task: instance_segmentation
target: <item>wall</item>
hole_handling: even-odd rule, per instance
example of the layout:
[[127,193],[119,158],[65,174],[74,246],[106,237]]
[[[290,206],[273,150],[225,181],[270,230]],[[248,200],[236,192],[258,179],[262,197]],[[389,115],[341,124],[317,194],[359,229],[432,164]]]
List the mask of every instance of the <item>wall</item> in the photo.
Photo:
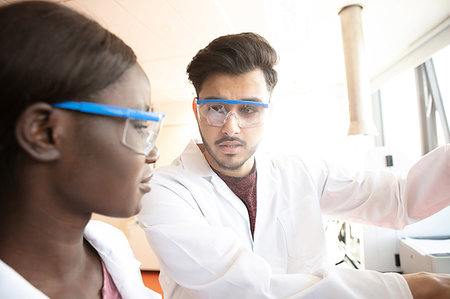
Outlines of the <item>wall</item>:
[[199,135],[195,118],[192,108],[192,102],[181,101],[179,102],[174,102],[158,103],[154,108],[155,112],[164,113],[166,114],[166,118],[164,121],[163,127],[157,139],[156,144],[160,152],[160,157],[155,166],[158,167],[170,164],[176,157],[178,157],[192,138],[198,138]]

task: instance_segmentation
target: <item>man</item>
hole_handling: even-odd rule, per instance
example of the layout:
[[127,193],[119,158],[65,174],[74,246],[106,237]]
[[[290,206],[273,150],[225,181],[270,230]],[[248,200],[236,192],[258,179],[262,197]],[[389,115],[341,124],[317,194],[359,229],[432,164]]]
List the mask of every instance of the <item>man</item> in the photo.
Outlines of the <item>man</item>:
[[422,159],[410,172],[407,182],[397,180],[390,172],[363,174],[347,177],[323,163],[316,163],[291,157],[275,157],[256,151],[263,134],[264,125],[269,113],[271,94],[277,82],[277,74],[273,68],[277,60],[276,51],[261,37],[251,32],[220,37],[198,52],[186,70],[197,92],[194,107],[203,144],[190,143],[180,157],[170,166],[157,169],[152,180],[152,192],[144,198],[140,221],[159,260],[161,270],[160,279],[166,298],[411,298],[411,293],[418,299],[421,293],[426,297],[434,291],[442,296],[449,296],[449,275],[426,274],[402,275],[331,267],[327,261],[321,213],[364,223],[399,228],[409,223],[428,216],[449,205],[450,183],[450,146],[443,147]]

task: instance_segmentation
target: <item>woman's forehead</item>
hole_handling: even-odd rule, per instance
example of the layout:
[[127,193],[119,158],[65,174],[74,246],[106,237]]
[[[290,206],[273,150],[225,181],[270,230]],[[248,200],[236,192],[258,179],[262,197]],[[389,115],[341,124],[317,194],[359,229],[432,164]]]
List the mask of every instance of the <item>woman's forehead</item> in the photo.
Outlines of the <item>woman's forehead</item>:
[[142,110],[148,110],[150,106],[150,84],[146,75],[142,69],[138,64],[136,64],[128,69],[117,81],[106,88],[100,95],[98,100],[103,103],[115,106],[123,107]]

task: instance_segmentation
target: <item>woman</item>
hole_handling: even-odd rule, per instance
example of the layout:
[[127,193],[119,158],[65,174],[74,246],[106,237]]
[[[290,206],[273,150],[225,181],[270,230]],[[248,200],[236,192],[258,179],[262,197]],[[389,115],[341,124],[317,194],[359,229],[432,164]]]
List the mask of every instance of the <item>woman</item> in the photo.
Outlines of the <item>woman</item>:
[[0,109],[2,113],[0,129],[0,298],[161,298],[158,294],[148,289],[143,284],[139,267],[123,234],[105,223],[89,221],[92,213],[121,217],[129,217],[139,212],[141,196],[149,191],[150,166],[158,157],[154,144],[163,115],[149,112],[149,83],[132,50],[118,38],[95,22],[68,8],[54,3],[32,1],[7,5],[0,8]]

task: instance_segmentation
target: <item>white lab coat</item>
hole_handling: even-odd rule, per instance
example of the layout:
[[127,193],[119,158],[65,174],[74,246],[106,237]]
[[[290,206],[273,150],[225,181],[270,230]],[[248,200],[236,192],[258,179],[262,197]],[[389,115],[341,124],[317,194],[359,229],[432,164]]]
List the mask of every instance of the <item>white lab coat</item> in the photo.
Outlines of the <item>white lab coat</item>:
[[[161,295],[147,288],[143,283],[142,277],[139,269],[140,263],[135,259],[126,237],[120,230],[100,221],[90,221],[85,229],[84,236],[97,251],[103,261],[115,284],[123,299],[138,299],[143,298],[160,299]],[[29,298],[35,299],[48,298],[46,295],[32,285],[13,269],[0,260],[0,298],[5,299]]]
[[161,268],[160,281],[166,298],[240,298],[412,298],[406,282],[400,274],[383,274],[373,271],[365,271],[332,267],[327,261],[322,216],[327,214],[354,221],[394,228],[400,228],[407,224],[428,216],[450,204],[450,146],[443,147],[422,159],[409,173],[407,184],[388,172],[367,173],[351,176],[337,172],[323,163],[312,163],[293,157],[271,157],[262,153],[256,154],[257,178],[257,215],[253,241],[251,236],[248,213],[244,204],[211,169],[198,147],[192,141],[179,158],[170,166],[156,169],[152,182],[152,191],[144,196],[139,220],[158,259]]

